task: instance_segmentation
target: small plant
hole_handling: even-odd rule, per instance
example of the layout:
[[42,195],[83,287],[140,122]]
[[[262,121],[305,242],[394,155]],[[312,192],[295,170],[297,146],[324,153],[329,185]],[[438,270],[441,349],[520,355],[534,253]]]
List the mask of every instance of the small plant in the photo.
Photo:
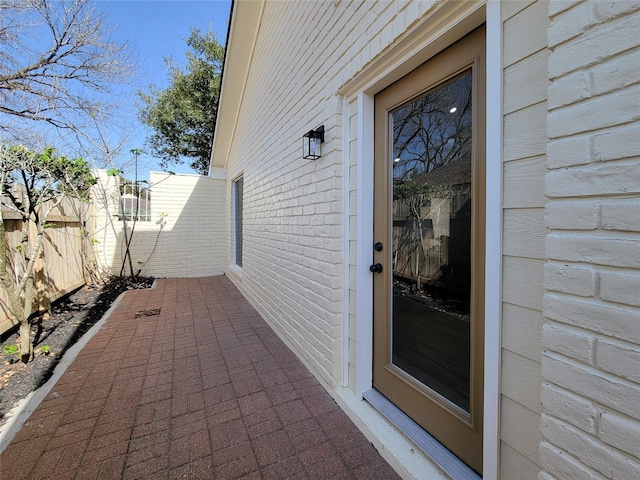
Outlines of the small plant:
[[8,355],[17,354],[17,353],[19,350],[19,349],[18,345],[5,344],[4,347],[4,353]]
[[160,214],[159,212],[159,220],[155,223],[161,227],[162,230],[166,224],[166,219],[169,215],[169,214],[165,212],[161,212]]
[[40,354],[41,353],[45,355],[49,355],[50,353],[50,346],[48,345],[43,345],[39,347]]

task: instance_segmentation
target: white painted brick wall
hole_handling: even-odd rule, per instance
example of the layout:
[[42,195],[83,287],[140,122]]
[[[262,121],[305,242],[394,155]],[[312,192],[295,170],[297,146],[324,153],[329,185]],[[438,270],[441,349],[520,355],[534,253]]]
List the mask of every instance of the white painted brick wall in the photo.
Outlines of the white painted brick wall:
[[597,286],[597,272],[592,268],[582,268],[569,264],[547,263],[544,270],[545,280],[545,287],[547,290],[585,297],[594,297]]
[[[591,24],[584,33],[567,41],[548,45],[552,50],[549,60],[548,71],[551,79],[555,79],[572,72],[593,66],[617,55],[637,47],[640,41],[640,37],[629,33],[639,30],[640,24],[636,14],[628,12],[637,8],[636,2],[619,2],[627,4],[627,15],[623,15],[611,21],[601,22],[600,18]],[[549,31],[552,31],[553,24],[563,18],[580,14],[579,5],[553,18]],[[594,6],[599,2],[589,0]]]
[[588,68],[580,70],[554,80],[549,89],[549,106],[553,108],[578,102],[595,96],[617,91],[622,88],[631,86],[637,82],[638,66],[640,59],[640,55],[635,49],[624,54],[612,58]]
[[640,458],[640,425],[632,419],[612,412],[603,412],[600,423],[599,437],[606,443],[623,451],[627,451],[637,458]]
[[612,131],[607,131],[603,133],[599,133],[593,136],[593,161],[604,161],[638,157],[638,124],[632,124],[628,126],[618,128]]
[[554,168],[567,167],[575,165],[582,165],[594,161],[592,152],[592,148],[589,136],[574,137],[576,136],[565,139],[562,138],[553,140],[547,144],[547,164],[549,168]]
[[599,219],[600,203],[591,201],[585,202],[570,202],[561,201],[557,202],[548,202],[546,209],[546,227],[561,230],[594,230],[598,228],[599,224]]
[[544,300],[544,313],[547,318],[560,322],[609,335],[621,340],[629,340],[640,344],[640,330],[638,326],[638,313],[635,308],[629,308],[596,299],[591,300],[587,299],[576,298],[570,295],[563,295],[552,293],[546,293]]
[[593,364],[594,360],[596,344],[596,339],[594,335],[565,325],[560,326],[551,324],[546,324],[543,328],[542,340],[546,348],[553,351],[574,359],[585,364]]
[[555,417],[543,415],[541,422],[542,433],[551,444],[567,446],[566,452],[580,462],[584,466],[598,472],[606,478],[615,479],[635,480],[640,479],[640,464],[632,457],[615,449],[595,438],[584,434],[582,430],[578,429]]
[[593,470],[587,467],[574,457],[552,445],[544,441],[540,445],[540,462],[546,466],[546,470],[539,474],[539,480],[573,479],[596,480],[604,480],[604,477]]
[[[548,353],[543,355],[543,379],[560,386],[599,405],[600,411],[615,411],[625,414],[637,422],[640,417],[640,405],[637,401],[640,390],[637,384],[598,370],[592,367],[579,363],[555,353]],[[550,410],[544,405],[545,411],[550,415],[560,417],[557,413]]]
[[547,228],[545,253],[548,259],[544,272],[544,312],[546,323],[543,328],[542,396],[543,412],[541,427],[544,439],[540,446],[541,478],[640,478],[640,343],[640,75],[640,36],[632,33],[640,31],[640,4],[636,2],[603,2],[592,0],[570,3],[552,0],[549,4],[550,25],[547,32],[551,52],[548,63],[549,79],[547,169],[545,192],[548,198],[545,221]]
[[541,390],[541,399],[543,403],[548,410],[553,410],[556,416],[577,427],[593,435],[597,434],[600,410],[595,403],[571,392],[563,389],[555,385],[544,383]]
[[[151,172],[150,182],[152,186],[151,201],[151,222],[136,222],[130,248],[134,270],[141,270],[141,274],[156,277],[190,277],[223,274],[227,251],[225,193],[226,181],[195,175],[172,175]],[[117,177],[108,177],[105,171],[97,171],[98,184],[93,193],[97,214],[94,237],[97,241],[94,246],[102,270],[116,275],[120,272],[123,260],[125,239],[123,222],[114,217],[118,212]],[[128,222],[128,232],[132,230],[132,223]],[[129,274],[128,261],[125,274]]]
[[[545,190],[548,197],[555,197],[582,196],[582,197],[595,195],[636,194],[640,193],[640,172],[637,167],[637,160],[619,160],[612,164],[597,164],[578,169],[566,169],[551,171],[546,175]],[[640,127],[637,132],[640,136]],[[577,116],[576,120],[581,117]]]
[[[267,1],[243,99],[243,108],[240,112],[234,140],[226,164],[229,181],[242,174],[244,179],[243,230],[243,263],[241,271],[233,267],[231,248],[227,249],[228,275],[267,321],[328,384],[335,386],[342,380],[343,217],[343,167],[343,100],[337,93],[340,88],[429,9],[434,2],[345,2]],[[314,161],[301,159],[302,134],[321,125],[326,126],[322,158]],[[227,199],[232,190],[227,186]]]
[[596,364],[599,369],[612,374],[617,375],[633,382],[640,383],[640,348],[635,344],[600,338],[597,345]]
[[96,185],[91,190],[91,200],[94,212],[93,225],[91,225],[91,241],[98,269],[106,274],[119,273],[121,262],[119,243],[118,239],[122,236],[122,227],[113,216],[119,212],[119,199],[117,178],[108,176],[105,170],[95,170]]
[[[602,204],[602,227],[608,230],[612,230],[636,232],[640,232],[640,201],[629,200],[625,202],[620,202],[616,201]],[[639,140],[636,138],[636,142]]]
[[636,235],[626,235],[615,236],[612,232],[608,231],[604,233],[598,232],[580,234],[576,233],[559,233],[551,232],[547,235],[546,246],[548,257],[558,260],[578,262],[585,262],[593,264],[632,268],[636,269],[640,268],[640,258],[637,254],[640,248],[640,238]]
[[640,307],[640,275],[631,273],[627,274],[618,272],[614,273],[603,273],[600,274],[600,297],[605,300],[612,302]]

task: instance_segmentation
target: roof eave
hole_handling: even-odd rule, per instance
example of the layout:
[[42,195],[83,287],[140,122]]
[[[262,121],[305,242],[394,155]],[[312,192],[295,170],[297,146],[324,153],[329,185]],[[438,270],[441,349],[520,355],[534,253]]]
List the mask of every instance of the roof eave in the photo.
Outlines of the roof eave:
[[212,168],[224,168],[229,154],[239,115],[243,96],[249,72],[264,7],[265,0],[239,1],[235,0],[232,5],[226,48],[219,103],[214,134],[210,165],[210,173]]

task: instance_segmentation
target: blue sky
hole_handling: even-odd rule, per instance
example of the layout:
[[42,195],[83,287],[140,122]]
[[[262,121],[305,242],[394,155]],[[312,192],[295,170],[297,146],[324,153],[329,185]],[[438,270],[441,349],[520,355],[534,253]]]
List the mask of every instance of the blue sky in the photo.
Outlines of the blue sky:
[[[148,90],[148,85],[153,84],[165,88],[168,84],[167,73],[163,59],[170,55],[176,63],[182,65],[187,48],[185,40],[193,27],[205,31],[211,27],[223,45],[226,39],[231,0],[96,0],[95,4],[103,10],[108,24],[116,28],[112,34],[116,40],[129,42],[134,49],[142,69],[142,75],[134,80],[129,88],[125,90],[130,108],[122,109],[122,123],[130,133],[130,140],[123,150],[125,157],[130,157],[129,151],[133,148],[144,148],[144,141],[149,132],[138,120],[134,104],[137,100],[136,90]],[[148,172],[160,170],[155,160],[148,154],[144,154],[139,157],[138,168],[138,179],[148,179]],[[194,173],[187,165],[171,167],[176,173]],[[133,178],[133,167],[129,167],[124,169],[126,177]]]

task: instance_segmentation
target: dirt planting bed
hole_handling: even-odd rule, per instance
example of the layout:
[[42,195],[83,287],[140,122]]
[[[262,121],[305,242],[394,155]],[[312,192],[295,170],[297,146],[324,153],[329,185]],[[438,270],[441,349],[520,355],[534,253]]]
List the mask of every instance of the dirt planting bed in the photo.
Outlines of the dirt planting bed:
[[84,335],[93,325],[99,321],[122,292],[136,288],[150,288],[153,278],[143,277],[130,278],[114,277],[101,286],[87,285],[54,303],[51,314],[48,319],[41,319],[32,326],[32,333],[35,355],[34,360],[27,364],[22,363],[16,354],[8,353],[12,346],[18,343],[18,332],[10,331],[2,336],[0,346],[0,427],[8,420],[8,413],[23,399],[30,393],[45,383],[66,351]]

